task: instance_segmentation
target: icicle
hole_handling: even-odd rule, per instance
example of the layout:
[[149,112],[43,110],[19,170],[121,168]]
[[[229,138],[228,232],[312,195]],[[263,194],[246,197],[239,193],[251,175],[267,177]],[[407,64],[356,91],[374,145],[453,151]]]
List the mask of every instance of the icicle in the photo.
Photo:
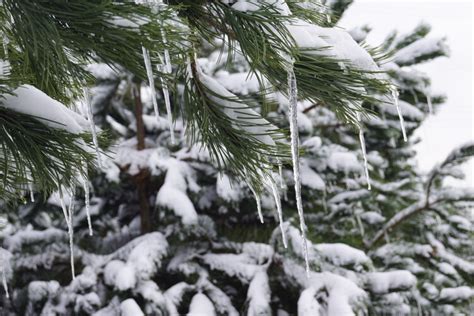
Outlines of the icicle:
[[283,177],[283,169],[281,161],[278,161],[278,168],[280,184],[280,187],[283,191],[286,188]]
[[251,185],[249,185],[249,187],[253,194],[255,198],[259,219],[262,224],[264,223],[264,220],[261,207],[261,201],[260,197]]
[[325,10],[327,23],[330,24],[332,23],[332,19],[330,14],[328,13],[328,9],[326,8]]
[[363,131],[361,125],[361,119],[360,114],[361,113],[357,112],[357,116],[359,133],[359,139],[364,161],[364,167],[366,180],[367,182],[368,190],[371,190],[371,184],[368,166],[368,161],[367,157],[365,139]]
[[384,237],[387,244],[391,243],[390,242],[389,236],[387,231],[384,232]]
[[151,93],[152,102],[156,119],[158,120],[159,116],[159,112],[156,92],[154,79],[151,62],[148,50],[144,47],[142,47],[142,52],[147,75],[148,79],[148,83]]
[[301,194],[301,185],[299,159],[299,141],[297,117],[297,83],[293,68],[288,70],[289,104],[290,136],[291,134],[291,148],[293,167],[296,201],[300,224],[300,228],[302,236],[305,261],[307,275],[309,275],[309,259],[306,235],[306,226],[304,216]]
[[91,101],[88,89],[86,87],[84,90],[84,96],[86,104],[87,110],[86,108],[87,118],[89,122],[92,135],[93,141],[95,148],[97,157],[98,165],[101,170],[102,166],[102,160],[100,154],[99,146],[97,136],[96,127],[93,118],[92,108]]
[[9,42],[10,42],[8,37],[4,34],[3,33],[2,39],[2,43],[4,52],[4,56],[7,61],[9,59],[9,55],[8,46]]
[[74,189],[75,191],[74,187],[71,191],[70,201],[68,211],[69,222],[68,225],[68,231],[69,237],[70,251],[71,271],[73,279],[75,279],[74,256],[73,247],[74,247],[73,240],[73,234],[74,236],[73,228],[73,224],[72,220],[73,218],[74,198]]
[[324,212],[325,210],[326,214],[328,210],[327,205],[327,200],[326,202],[327,196],[327,192],[325,187],[323,191],[323,196],[322,200]]
[[[167,114],[167,118],[169,125],[171,142],[174,146],[175,143],[174,130],[172,123],[172,117],[170,100],[169,96],[169,92],[167,84],[161,78],[162,83],[162,87],[165,103]],[[170,57],[169,50],[165,48],[164,51],[164,64],[163,62],[164,69],[167,74],[171,74],[172,70],[171,60]],[[167,47],[167,39],[166,34],[164,28],[164,19],[161,22],[161,34],[164,46]]]
[[363,224],[360,217],[358,213],[355,212],[354,216],[355,216],[359,229],[361,236],[364,237],[365,235],[365,231],[363,225]]
[[275,182],[273,178],[272,178],[268,180],[271,187],[276,206],[279,220],[279,224],[282,236],[283,244],[286,249],[287,247],[287,240],[286,235],[283,224],[283,216],[281,202],[280,196]]
[[9,295],[9,294],[7,282],[6,278],[5,269],[5,264],[3,261],[2,274],[2,282],[6,297],[7,298],[11,297]]
[[[161,78],[162,89],[165,102],[165,105],[167,113],[167,119],[169,127],[171,143],[174,145],[175,144],[175,140],[173,123],[172,116],[171,105],[168,86],[167,85],[165,81]],[[163,65],[162,69],[164,69],[166,73],[169,73],[166,65]]]
[[399,93],[396,87],[394,86],[393,86],[389,89],[391,89],[392,97],[393,97],[393,101],[396,107],[400,122],[400,124],[404,141],[407,142],[407,137],[404,122],[404,120],[399,104],[398,96],[399,98]]
[[429,114],[433,114],[433,110],[431,96],[428,92],[426,95],[426,96],[429,112]]
[[88,181],[86,177],[82,176],[81,175],[81,179],[83,183],[83,187],[85,194],[85,204],[87,220],[88,224],[89,234],[91,236],[93,236],[93,232],[92,227],[90,212],[90,193]]
[[191,66],[191,61],[189,56],[187,56],[186,59],[186,63],[187,75],[189,79],[193,79],[193,74]]
[[33,192],[33,187],[31,183],[29,183],[28,186],[30,194],[30,200],[31,202],[35,202],[34,191]]
[[63,212],[68,229],[69,240],[70,250],[70,261],[72,278],[75,279],[74,257],[73,248],[73,236],[72,215],[72,201],[73,197],[71,195],[71,201],[69,207],[69,212],[67,209],[64,200],[64,199],[61,187],[59,190],[60,197],[60,201]]
[[342,69],[344,74],[348,74],[348,70],[346,64],[344,62],[340,61],[341,62],[338,62],[339,67]]

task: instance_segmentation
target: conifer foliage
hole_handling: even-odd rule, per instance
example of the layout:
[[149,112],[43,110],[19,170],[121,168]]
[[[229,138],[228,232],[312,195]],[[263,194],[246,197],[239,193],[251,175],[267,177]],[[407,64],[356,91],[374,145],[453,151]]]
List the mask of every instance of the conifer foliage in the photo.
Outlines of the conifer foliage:
[[0,53],[0,198],[0,272],[3,280],[0,314],[55,315],[265,315],[468,314],[473,296],[472,223],[467,214],[474,199],[473,190],[445,187],[444,177],[462,177],[458,167],[473,154],[473,143],[457,149],[427,175],[419,174],[414,163],[413,130],[444,101],[442,96],[431,95],[429,78],[415,69],[418,64],[449,53],[443,41],[429,36],[429,26],[423,24],[407,35],[392,34],[378,49],[363,43],[369,27],[346,31],[334,25],[351,1],[254,0],[150,1],[19,1],[0,1],[0,31],[4,49]]

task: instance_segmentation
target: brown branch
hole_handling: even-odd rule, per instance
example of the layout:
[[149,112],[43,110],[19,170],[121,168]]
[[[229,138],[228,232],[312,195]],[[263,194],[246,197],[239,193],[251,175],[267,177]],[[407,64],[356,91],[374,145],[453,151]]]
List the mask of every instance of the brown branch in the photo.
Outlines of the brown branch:
[[[148,199],[147,188],[149,183],[150,177],[149,171],[147,169],[143,169],[133,178],[136,185],[140,209],[141,231],[142,235],[151,231],[151,222],[150,207]],[[137,142],[137,150],[141,150],[145,149],[145,131],[143,119],[143,106],[140,93],[140,83],[138,83],[133,85],[133,95],[135,103],[136,134]]]
[[322,105],[318,103],[316,103],[312,105],[302,111],[302,113],[306,114],[307,113],[313,109]]

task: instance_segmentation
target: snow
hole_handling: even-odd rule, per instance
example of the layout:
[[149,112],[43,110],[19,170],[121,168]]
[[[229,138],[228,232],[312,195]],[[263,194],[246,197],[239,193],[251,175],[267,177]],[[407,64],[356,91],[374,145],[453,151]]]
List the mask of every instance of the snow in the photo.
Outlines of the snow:
[[375,63],[369,53],[356,42],[347,31],[339,28],[329,28],[321,27],[295,18],[295,22],[287,26],[298,47],[307,49],[312,48],[316,50],[311,53],[329,56],[342,60],[347,60],[350,65],[359,69],[373,72],[380,71],[376,63]]
[[259,115],[256,111],[242,103],[231,101],[232,99],[236,99],[236,96],[223,87],[222,85],[213,78],[203,73],[199,69],[200,80],[210,90],[220,97],[210,94],[208,97],[218,104],[222,105],[222,112],[226,115],[233,121],[234,128],[240,129],[252,135],[261,142],[272,147],[276,146],[275,142],[269,134],[275,133],[277,128]]
[[116,70],[110,67],[109,65],[101,63],[91,63],[93,64],[89,64],[86,68],[96,79],[105,80],[115,80],[119,74]]
[[386,218],[380,214],[376,212],[372,211],[368,211],[370,212],[365,212],[359,215],[361,219],[371,225],[378,224],[385,222]]
[[75,134],[84,132],[84,127],[88,126],[88,122],[78,114],[69,109],[59,102],[53,99],[38,89],[30,85],[22,85],[13,91],[14,95],[5,95],[0,106],[2,106],[15,111],[21,113],[37,117],[41,121],[45,124],[53,128],[63,129]]
[[260,8],[255,2],[255,1],[250,2],[246,0],[237,0],[239,1],[232,5],[232,8],[235,10],[243,12],[250,12],[259,10]]
[[[412,105],[404,101],[400,100],[399,99],[398,103],[401,113],[403,113],[403,117],[413,121],[421,121],[424,119],[425,115],[419,109]],[[391,115],[398,116],[398,112],[396,108],[393,107],[393,104],[389,104],[382,102],[379,105],[383,111],[390,114]]]
[[320,305],[315,296],[317,294],[317,290],[313,287],[310,287],[304,290],[303,290],[298,300],[297,307],[298,312],[298,316],[320,316]]
[[163,164],[167,170],[164,183],[158,192],[156,202],[157,204],[168,208],[174,211],[177,216],[181,217],[181,220],[184,225],[192,225],[197,223],[197,213],[192,203],[187,194],[188,185],[186,180],[191,177],[190,172],[191,172],[188,165],[180,161],[173,158],[167,158],[169,159],[164,159]]
[[272,310],[270,305],[271,297],[271,289],[270,291],[268,276],[265,270],[263,270],[256,273],[251,282],[248,289],[247,294],[247,301],[249,302],[247,314],[249,316],[268,315],[272,315]]
[[313,136],[303,141],[302,145],[301,146],[311,153],[315,153],[315,155],[322,145],[322,141],[321,138],[317,136]]
[[404,270],[395,270],[397,271],[379,272],[371,272],[366,274],[366,283],[371,292],[378,294],[388,293],[389,292],[399,290],[407,290],[415,286],[417,281],[414,275],[408,271]]
[[[323,301],[322,308],[324,308],[325,315],[356,315],[352,308],[366,299],[367,299],[367,294],[352,281],[347,278],[329,272],[317,273],[311,271],[308,278],[303,268],[292,261],[288,259],[283,259],[283,268],[286,274],[294,278],[296,282],[306,289],[312,287],[315,289],[315,293],[326,292],[328,295],[319,295]],[[312,294],[309,290],[305,295],[309,296]]]
[[249,283],[253,278],[256,273],[260,267],[256,265],[256,261],[247,254],[244,253],[240,254],[214,254],[208,253],[202,256],[203,261],[210,266],[211,269],[219,270],[224,272],[228,275],[237,277],[241,282],[245,283]]
[[230,91],[235,94],[242,95],[247,95],[250,93],[258,93],[261,89],[260,84],[256,75],[252,73],[242,72],[234,73],[230,73],[223,70],[219,70],[215,75],[220,84]]
[[190,304],[188,316],[212,316],[216,315],[215,309],[214,306],[207,296],[201,293],[196,293],[193,297]]
[[301,184],[308,187],[309,188],[314,190],[323,191],[325,190],[326,186],[320,175],[313,170],[308,164],[306,160],[307,159],[301,159],[301,166],[300,170],[301,176]]
[[322,243],[314,245],[315,250],[322,256],[334,264],[339,266],[356,265],[362,265],[370,262],[369,258],[363,251],[341,243]]
[[459,286],[461,287],[449,288],[444,288],[440,291],[439,298],[440,300],[445,301],[453,302],[458,301],[467,300],[471,299],[474,295],[474,290],[471,288],[467,286]]
[[243,243],[242,252],[248,255],[253,259],[255,260],[258,265],[263,264],[266,262],[270,261],[274,253],[274,251],[272,247],[267,244],[262,243],[248,242]]
[[447,55],[449,54],[449,47],[445,44],[443,39],[435,38],[422,38],[407,46],[401,49],[394,55],[393,60],[396,63],[400,65],[404,65],[413,63],[417,58],[441,52]]
[[48,297],[56,294],[60,288],[60,284],[56,281],[31,281],[28,286],[28,299],[34,302],[39,302]]
[[327,160],[328,162],[328,166],[335,171],[338,171],[346,173],[353,172],[360,172],[362,169],[357,157],[354,153],[350,152],[332,152],[329,156]]
[[158,233],[150,233],[146,235],[147,240],[138,243],[130,253],[127,262],[129,264],[133,267],[138,278],[143,279],[150,279],[161,265],[161,260],[167,253],[168,243],[162,234]]
[[243,193],[241,189],[240,184],[232,181],[231,180],[228,175],[223,173],[217,176],[217,180],[216,187],[217,195],[225,201],[228,202],[238,202],[242,199]]
[[120,306],[121,316],[145,316],[145,315],[137,303],[132,297],[121,302]]

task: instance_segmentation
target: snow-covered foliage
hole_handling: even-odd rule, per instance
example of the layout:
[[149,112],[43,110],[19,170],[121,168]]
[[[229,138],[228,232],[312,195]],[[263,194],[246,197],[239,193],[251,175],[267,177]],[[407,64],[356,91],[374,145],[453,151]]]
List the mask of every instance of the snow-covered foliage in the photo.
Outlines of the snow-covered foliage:
[[[419,28],[413,34],[388,38],[385,44],[386,51],[395,50],[394,59],[382,66],[398,88],[399,112],[392,100],[362,104],[378,116],[361,117],[360,126],[349,125],[330,107],[297,100],[290,110],[287,97],[269,91],[270,106],[263,122],[289,129],[289,121],[278,119],[296,110],[299,138],[292,141],[301,144],[300,179],[293,177],[292,165],[282,165],[281,179],[274,171],[273,189],[258,193],[213,162],[206,148],[189,144],[181,118],[172,123],[157,114],[168,107],[167,92],[151,91],[146,83],[142,84],[143,116],[145,135],[143,150],[137,149],[137,119],[131,109],[133,85],[126,75],[119,74],[103,65],[91,66],[98,82],[91,90],[91,111],[100,128],[110,131],[116,142],[103,158],[101,172],[90,177],[91,199],[87,203],[83,192],[71,199],[72,215],[70,222],[74,232],[74,255],[76,278],[71,281],[69,240],[58,195],[28,202],[14,211],[6,204],[0,204],[0,269],[5,290],[0,290],[0,314],[53,315],[301,315],[310,316],[439,314],[444,315],[468,314],[472,308],[474,267],[472,249],[473,222],[469,215],[474,195],[471,190],[453,190],[443,185],[443,178],[455,174],[456,166],[472,155],[472,143],[456,151],[428,175],[419,174],[414,163],[413,133],[430,110],[425,101],[430,81],[415,69],[416,63],[447,53],[443,43],[418,34]],[[260,84],[242,56],[234,56],[230,67],[225,68],[226,47],[211,48],[204,42],[199,61],[205,83],[228,94],[261,102]],[[371,70],[379,69],[376,62],[357,42],[366,36],[367,28],[348,33],[339,29],[315,27],[304,21],[297,21],[290,27],[299,47],[333,47],[327,52]],[[226,1],[236,10],[247,12],[274,1]],[[294,181],[300,181],[306,227],[301,227]],[[149,205],[151,233],[141,234],[144,203]],[[174,92],[173,107],[180,108],[184,86],[180,83]],[[241,109],[236,102],[226,113],[237,116],[241,110],[253,114],[250,108]],[[31,87],[19,87],[21,93],[35,93],[41,103],[44,98]],[[146,181],[144,198],[136,193],[138,181]],[[442,100],[440,96],[429,96],[435,111]],[[289,11],[285,1],[275,1],[282,14]],[[282,214],[278,214],[274,195],[281,195]],[[403,116],[407,142],[403,141],[399,113]],[[80,120],[76,130],[89,128],[87,120]],[[362,151],[358,126],[362,130],[366,149]],[[307,231],[307,244],[302,244],[301,231]],[[61,117],[68,128],[69,111]],[[261,135],[264,142],[274,142],[268,135]],[[326,1],[333,10],[339,1]],[[94,235],[89,234],[88,212]],[[370,175],[371,191],[365,173],[365,167]],[[177,139],[173,145],[169,129]],[[287,248],[282,239],[282,232],[287,239]],[[256,203],[261,206],[260,219]]]

